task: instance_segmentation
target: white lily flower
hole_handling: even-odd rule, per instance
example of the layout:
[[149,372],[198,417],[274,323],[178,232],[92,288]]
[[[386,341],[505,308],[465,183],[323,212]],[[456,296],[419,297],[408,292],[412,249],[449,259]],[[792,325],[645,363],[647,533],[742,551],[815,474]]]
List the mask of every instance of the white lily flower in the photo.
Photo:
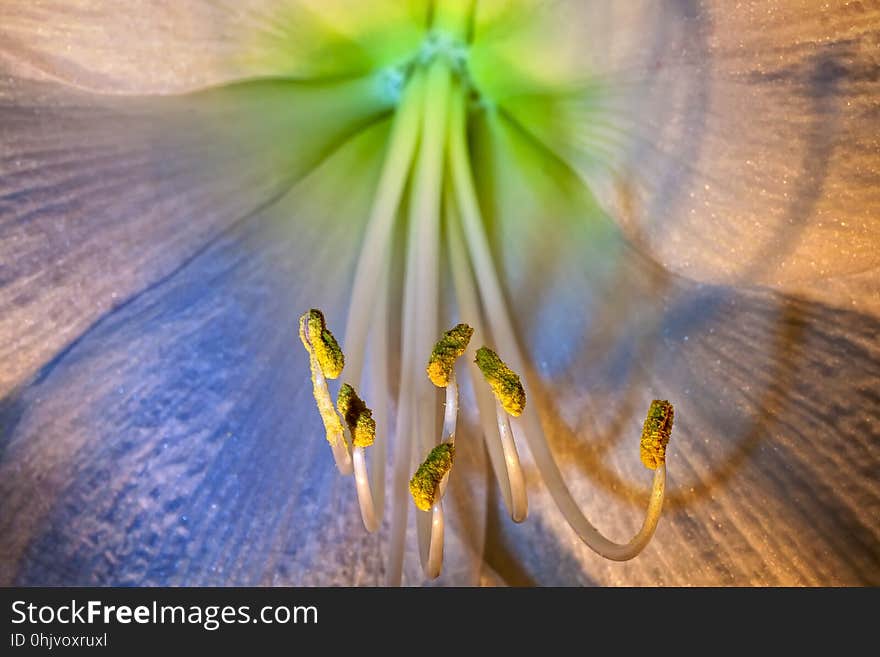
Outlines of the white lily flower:
[[[0,583],[55,585],[419,584],[438,575],[440,584],[816,585],[878,584],[878,429],[880,218],[876,51],[880,10],[867,3],[740,2],[626,2],[269,0],[117,3],[97,0],[6,0],[0,8],[0,486]],[[460,322],[474,329],[469,342],[435,388],[424,369],[443,331]],[[320,307],[345,356],[345,368],[324,367],[318,330],[296,320]]]

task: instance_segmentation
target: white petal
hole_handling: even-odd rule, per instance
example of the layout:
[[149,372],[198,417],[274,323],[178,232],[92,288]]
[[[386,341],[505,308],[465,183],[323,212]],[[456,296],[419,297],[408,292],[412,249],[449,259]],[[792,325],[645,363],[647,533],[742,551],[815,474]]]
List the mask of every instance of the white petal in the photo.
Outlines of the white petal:
[[[383,110],[375,105],[339,102],[347,93],[293,83],[254,82],[177,99],[110,99],[73,92],[51,85],[12,79],[0,85],[0,143],[4,149],[0,167],[0,257],[3,285],[0,289],[0,356],[5,362],[0,375],[0,395],[25,381],[37,368],[109,310],[125,302],[132,294],[165,278],[235,224],[284,192],[343,139]],[[310,121],[304,130],[303,113],[321,115],[326,123]]]
[[393,61],[416,45],[423,31],[427,9],[424,1],[356,3],[351,1],[319,2],[292,0],[248,0],[244,2],[149,0],[121,3],[104,0],[10,0],[0,5],[0,68],[21,77],[60,81],[86,89],[115,94],[176,93],[244,78],[285,76],[309,77],[360,73],[371,57]]
[[[880,301],[868,293],[880,267],[878,235],[880,152],[876,143],[876,64],[872,59],[880,9],[838,1],[815,8],[799,2],[744,2],[735,7],[719,2],[546,3],[535,10],[533,20],[512,23],[487,9],[483,29],[491,43],[478,58],[488,80],[500,79],[500,103],[508,111],[522,110],[522,95],[537,95],[587,80],[604,86],[605,101],[587,98],[589,109],[569,134],[535,132],[586,178],[610,214],[623,225],[629,237],[675,272],[706,282],[766,284],[779,290],[877,314]],[[577,103],[552,106],[568,120]],[[604,159],[609,171],[602,175],[594,165]],[[509,71],[525,70],[525,74],[511,80]]]
[[[91,0],[52,0],[37,3],[26,0],[10,0],[0,6],[0,61],[5,69],[19,76],[47,80],[60,80],[83,88],[120,93],[173,92],[226,81],[233,71],[224,70],[223,63],[236,48],[236,33],[229,30],[236,12],[233,6],[199,0],[183,3],[160,0],[126,3]],[[239,10],[240,17],[246,24],[251,12]]]
[[[2,474],[4,496],[2,581],[9,583],[238,584],[378,582],[376,539],[366,538],[358,517],[353,485],[336,474],[311,397],[305,354],[296,336],[296,318],[303,308],[321,302],[335,326],[342,322],[341,309],[352,250],[351,228],[337,213],[359,215],[369,198],[369,175],[360,186],[347,179],[346,194],[331,208],[325,195],[345,179],[345,166],[337,166],[330,177],[311,177],[284,200],[236,225],[174,273],[108,314],[47,366],[32,384],[5,401]],[[299,223],[297,231],[278,231],[276,212],[288,219],[307,213],[312,221]],[[343,155],[349,164],[371,158],[364,142]],[[315,201],[316,187],[325,199]]]

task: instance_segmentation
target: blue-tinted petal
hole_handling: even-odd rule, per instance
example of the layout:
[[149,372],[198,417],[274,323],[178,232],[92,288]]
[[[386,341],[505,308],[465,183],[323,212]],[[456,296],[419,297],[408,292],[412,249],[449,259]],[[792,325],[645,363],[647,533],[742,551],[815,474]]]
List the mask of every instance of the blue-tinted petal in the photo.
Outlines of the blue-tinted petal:
[[[344,238],[351,229],[337,214],[359,213],[368,200],[370,175],[364,175],[335,206],[314,199],[344,181],[345,163],[369,161],[377,134],[344,151],[336,169],[309,178],[281,201],[241,221],[171,275],[145,289],[102,318],[41,370],[34,382],[4,401],[3,469],[3,581],[25,583],[156,584],[374,582],[378,571],[375,542],[363,536],[350,483],[338,477],[320,431],[310,392],[305,355],[296,337],[295,321],[301,309],[320,299],[331,320],[339,322],[354,241]],[[295,233],[278,231],[271,211],[293,218],[311,212]]]
[[372,81],[343,81],[322,86],[280,81],[254,81],[177,98],[114,98],[94,96],[55,85],[4,77],[0,99],[2,158],[0,162],[0,309],[0,355],[5,363],[0,378],[0,395],[23,382],[39,366],[110,309],[124,302],[130,295],[170,274],[238,221],[279,196],[339,144],[385,111],[384,102],[368,95],[363,101],[361,91],[372,86]]

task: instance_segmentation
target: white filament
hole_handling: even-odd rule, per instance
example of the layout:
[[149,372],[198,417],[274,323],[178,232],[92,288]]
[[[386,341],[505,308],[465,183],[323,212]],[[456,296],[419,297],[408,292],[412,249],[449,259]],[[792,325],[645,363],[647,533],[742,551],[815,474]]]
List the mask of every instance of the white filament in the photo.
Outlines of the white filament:
[[[390,141],[356,269],[344,343],[348,359],[345,379],[357,388],[361,381],[368,338],[376,370],[370,381],[371,395],[379,401],[388,389],[388,295],[392,239],[405,188],[410,183],[403,300],[400,381],[396,411],[390,547],[385,582],[393,587],[401,583],[409,502],[406,487],[419,455],[427,454],[436,445],[436,393],[423,374],[424,361],[436,338],[439,321],[439,251],[441,196],[446,181],[444,203],[451,269],[461,319],[473,327],[476,343],[491,343],[528,382],[528,374],[494,267],[473,182],[467,143],[467,91],[453,82],[449,63],[439,53],[424,70],[417,70],[407,84],[392,125]],[[626,560],[641,552],[654,533],[664,499],[666,466],[657,469],[647,513],[640,531],[625,545],[607,540],[581,512],[566,485],[545,439],[536,410],[531,405],[516,424],[517,438],[524,437],[553,498],[566,519],[588,546],[609,559]],[[506,506],[514,522],[524,521],[528,510],[527,488],[509,417],[486,386],[478,367],[472,361],[469,366],[486,447]],[[351,454],[342,436],[332,448],[340,473],[354,473],[362,519],[368,531],[376,531],[381,524],[384,506],[384,467],[387,448],[384,429],[377,432],[371,478],[364,448],[354,448]],[[439,482],[430,513],[416,513],[419,555],[426,577],[438,577],[442,569],[445,524],[443,501],[449,474]],[[447,390],[441,441],[454,442],[459,404],[457,382],[453,372]],[[440,15],[463,36],[470,11],[443,4]],[[315,377],[317,394],[330,398],[319,366]],[[376,407],[377,426],[386,427],[387,406],[380,402]]]
[[353,446],[353,463],[359,507],[364,525],[368,532],[372,533],[378,530],[384,510],[385,462],[387,455],[386,434],[387,420],[386,405],[384,398],[387,388],[387,312],[390,263],[386,263],[382,270],[380,283],[379,300],[374,310],[375,326],[371,334],[371,343],[375,359],[373,375],[370,377],[372,398],[379,401],[373,411],[377,429],[372,449],[374,456],[372,477],[368,477],[365,448]]
[[365,451],[364,447],[354,446],[352,452],[352,456],[356,486],[357,495],[362,518],[364,525],[368,532],[374,532],[378,529],[379,523],[373,501],[369,477],[367,471]]
[[425,565],[424,570],[426,577],[430,579],[436,579],[440,574],[442,570],[442,566],[444,547],[444,539],[445,521],[443,512],[442,495],[439,491],[440,485],[438,489],[431,513],[430,538],[427,562]]
[[[424,571],[427,578],[434,579],[438,577],[442,569],[444,533],[445,524],[442,501],[448,483],[449,472],[441,480],[435,492],[435,501],[431,510],[431,520],[428,553]],[[450,374],[446,389],[446,399],[443,432],[443,441],[454,444],[457,425],[458,407],[458,387],[454,369]]]
[[510,417],[497,399],[496,401],[496,411],[497,423],[503,451],[506,468],[511,489],[511,496],[512,502],[510,512],[513,521],[519,523],[525,521],[528,511],[528,505],[525,481],[518,454],[515,445],[510,424]]
[[[425,94],[435,102],[426,102],[420,148],[413,177],[409,220],[417,224],[417,288],[415,318],[415,352],[418,356],[407,365],[417,369],[413,382],[415,401],[415,427],[420,453],[427,453],[435,446],[436,394],[434,387],[424,374],[424,360],[431,351],[437,337],[439,298],[439,255],[441,198],[451,83],[451,73],[445,61],[437,59],[429,67]],[[420,559],[423,566],[427,563],[430,538],[430,526],[422,514],[417,514],[417,529]]]
[[[455,193],[462,219],[467,246],[476,275],[483,304],[499,349],[514,369],[529,377],[519,348],[493,264],[473,183],[466,141],[466,109],[463,101],[453,104],[450,133],[449,153]],[[524,434],[538,469],[558,507],[569,524],[589,547],[604,557],[619,561],[631,559],[641,551],[656,529],[665,491],[665,467],[661,466],[655,473],[650,502],[642,528],[630,542],[619,544],[608,540],[593,526],[580,510],[564,481],[543,434],[539,419],[533,408],[526,408],[522,417]]]
[[424,74],[417,72],[409,82],[392,124],[390,141],[377,191],[368,222],[353,281],[352,293],[343,345],[347,355],[346,380],[353,385],[360,383],[367,337],[379,279],[389,257],[390,247],[395,219],[411,165],[418,145],[425,91]]
[[[461,318],[474,329],[471,344],[485,344],[491,342],[483,328],[478,300],[462,236],[451,188],[447,185],[445,202],[446,208],[446,225],[450,263],[456,298]],[[469,349],[467,357],[470,377],[477,404],[480,424],[492,467],[508,512],[512,514],[513,506],[509,478],[495,415],[495,401],[491,392],[485,385],[484,379],[473,358],[473,351]]]
[[390,262],[386,262],[382,277],[379,298],[375,311],[374,325],[370,338],[371,352],[374,358],[374,362],[369,379],[370,398],[373,402],[373,414],[377,429],[375,441],[371,449],[372,453],[371,490],[376,514],[380,524],[384,511],[385,489],[385,475],[388,447],[387,438],[389,429],[387,395],[389,390],[387,365],[388,361],[388,325]]
[[415,225],[411,223],[408,228],[407,249],[402,312],[402,338],[400,383],[398,393],[391,498],[392,503],[391,532],[388,563],[386,569],[386,585],[393,587],[401,584],[404,549],[404,543],[409,505],[407,491],[407,484],[411,470],[413,455],[411,434],[413,423],[413,380],[415,373],[411,366],[414,356],[414,330],[412,316],[415,305],[416,283],[415,278],[416,242],[418,234]]
[[450,374],[446,388],[446,398],[444,416],[444,423],[442,433],[443,441],[454,442],[457,425],[458,409],[459,405],[458,396],[458,387],[454,369]]

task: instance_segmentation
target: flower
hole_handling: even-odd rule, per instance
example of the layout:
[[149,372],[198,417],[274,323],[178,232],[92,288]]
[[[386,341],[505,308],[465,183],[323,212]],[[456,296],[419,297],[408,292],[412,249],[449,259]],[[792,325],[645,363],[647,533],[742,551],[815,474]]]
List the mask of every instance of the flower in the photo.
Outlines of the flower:
[[[0,582],[32,584],[157,584],[384,583],[401,555],[403,582],[423,581],[414,534],[392,549],[393,517],[373,536],[360,523],[356,492],[331,464],[312,396],[306,352],[297,345],[295,319],[312,307],[325,310],[328,327],[344,327],[345,375],[368,372],[361,394],[376,422],[376,453],[397,430],[407,383],[436,395],[423,371],[435,340],[454,322],[479,320],[472,347],[490,346],[524,379],[531,411],[553,450],[514,437],[528,492],[529,522],[511,523],[480,439],[479,389],[466,379],[446,502],[442,583],[817,584],[877,583],[877,304],[876,83],[871,55],[878,10],[839,2],[808,12],[794,3],[543,3],[480,1],[466,37],[458,3],[383,2],[147,3],[121,8],[91,0],[33,3],[15,0],[0,7],[0,254],[0,496]],[[567,524],[584,510],[607,536],[624,539],[636,530],[648,491],[636,444],[646,408],[654,397],[675,404],[675,435],[668,446],[669,489],[657,536],[639,558],[620,566],[584,548]],[[427,124],[430,143],[419,175],[394,195],[384,173],[415,68],[434,97],[456,99],[408,113]],[[457,207],[460,223],[385,214],[396,228],[373,242],[368,226],[384,191],[394,208]],[[426,450],[403,470],[371,456],[369,475],[411,506],[405,486]],[[571,494],[554,499],[538,481],[553,459]],[[468,126],[444,142],[443,115]],[[364,267],[390,283],[371,290]],[[421,292],[407,301],[406,275]],[[442,17],[441,39],[428,17]]]

